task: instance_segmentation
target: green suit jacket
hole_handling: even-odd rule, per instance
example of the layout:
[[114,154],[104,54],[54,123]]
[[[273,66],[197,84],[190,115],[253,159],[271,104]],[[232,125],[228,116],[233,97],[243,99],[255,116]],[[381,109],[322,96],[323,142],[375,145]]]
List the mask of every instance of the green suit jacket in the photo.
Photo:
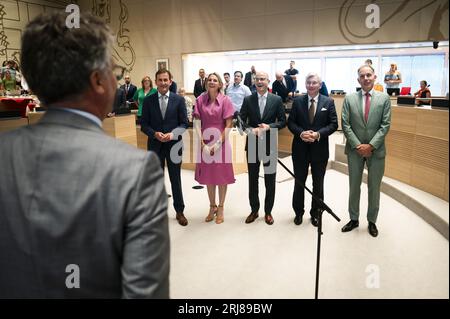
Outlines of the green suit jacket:
[[389,130],[391,119],[391,103],[388,95],[374,90],[372,92],[371,105],[367,124],[364,119],[363,108],[363,102],[362,89],[360,91],[346,96],[343,103],[342,118],[342,126],[344,134],[346,138],[345,155],[352,151],[356,153],[356,147],[360,144],[370,144],[374,147],[373,156],[376,158],[384,158],[386,154],[385,143],[385,137]]

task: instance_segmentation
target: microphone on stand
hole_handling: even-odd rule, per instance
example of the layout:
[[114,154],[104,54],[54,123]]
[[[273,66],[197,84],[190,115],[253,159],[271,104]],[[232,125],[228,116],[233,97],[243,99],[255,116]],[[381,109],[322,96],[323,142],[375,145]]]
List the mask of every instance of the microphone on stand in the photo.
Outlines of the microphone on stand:
[[239,111],[236,111],[233,116],[233,117],[236,121],[236,128],[237,128],[240,135],[243,136],[244,134],[245,129],[246,131],[245,125],[240,116],[240,115]]

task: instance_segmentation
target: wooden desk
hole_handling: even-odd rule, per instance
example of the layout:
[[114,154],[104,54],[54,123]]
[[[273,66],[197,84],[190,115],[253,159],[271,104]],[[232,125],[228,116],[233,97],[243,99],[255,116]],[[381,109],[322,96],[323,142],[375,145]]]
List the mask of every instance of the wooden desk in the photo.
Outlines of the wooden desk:
[[103,122],[103,128],[106,133],[111,136],[119,139],[127,143],[137,147],[137,136],[135,118],[135,114],[128,114],[124,115],[120,115],[109,118],[105,118]]
[[[278,150],[284,152],[291,154],[292,148],[293,135],[287,126],[286,127],[278,131]],[[288,118],[289,114],[286,114],[287,119]]]
[[[21,96],[17,96],[13,97],[0,97],[0,111],[16,110],[20,110],[21,111],[21,115],[22,117],[26,117],[27,112],[29,103],[33,100],[33,98],[29,96],[19,97]],[[30,104],[30,108],[34,108],[34,104]]]
[[[241,174],[247,172],[247,164],[246,159],[245,146],[246,136],[241,136],[236,129],[231,129],[229,136],[229,140],[231,145],[232,153],[232,161],[234,173],[236,175]],[[182,169],[195,170],[195,164],[197,160],[198,148],[198,144],[197,137],[194,138],[193,133],[193,129],[189,128],[183,136],[184,145],[183,156]]]
[[11,130],[18,128],[22,126],[28,125],[28,120],[25,118],[15,118],[7,119],[9,118],[1,119],[0,117],[0,132],[3,132]]
[[29,112],[28,115],[28,124],[34,124],[38,122],[45,113],[46,112]]

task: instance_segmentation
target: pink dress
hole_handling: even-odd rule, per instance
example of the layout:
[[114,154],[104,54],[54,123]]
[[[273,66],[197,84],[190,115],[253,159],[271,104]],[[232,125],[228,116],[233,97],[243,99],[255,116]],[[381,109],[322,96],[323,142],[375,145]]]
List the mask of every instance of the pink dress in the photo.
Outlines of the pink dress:
[[[220,138],[220,134],[224,131],[226,124],[226,119],[233,117],[234,113],[234,108],[229,97],[220,93],[213,103],[209,103],[209,97],[206,92],[197,98],[195,109],[192,116],[201,120],[201,130],[204,142],[207,144],[213,143]],[[225,141],[213,156],[205,155],[199,148],[199,152],[197,159],[195,174],[195,180],[201,184],[206,185],[225,185],[234,183],[235,181],[232,163],[232,158],[231,147],[227,138]]]

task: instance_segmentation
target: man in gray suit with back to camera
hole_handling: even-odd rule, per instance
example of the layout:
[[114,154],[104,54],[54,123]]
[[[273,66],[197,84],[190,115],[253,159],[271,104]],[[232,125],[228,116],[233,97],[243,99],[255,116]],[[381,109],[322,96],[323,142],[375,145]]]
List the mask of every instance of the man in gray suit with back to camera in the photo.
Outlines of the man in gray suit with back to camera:
[[49,109],[39,123],[0,135],[0,166],[2,170],[0,189],[0,298],[169,298],[169,257],[170,251],[167,212],[167,197],[158,158],[154,153],[142,151],[104,134],[101,122],[111,110],[118,81],[123,75],[124,68],[114,64],[112,57],[112,36],[108,27],[98,19],[88,14],[80,14],[80,27],[67,29],[65,12],[42,14],[30,22],[23,33],[21,58],[23,73],[31,89]]

